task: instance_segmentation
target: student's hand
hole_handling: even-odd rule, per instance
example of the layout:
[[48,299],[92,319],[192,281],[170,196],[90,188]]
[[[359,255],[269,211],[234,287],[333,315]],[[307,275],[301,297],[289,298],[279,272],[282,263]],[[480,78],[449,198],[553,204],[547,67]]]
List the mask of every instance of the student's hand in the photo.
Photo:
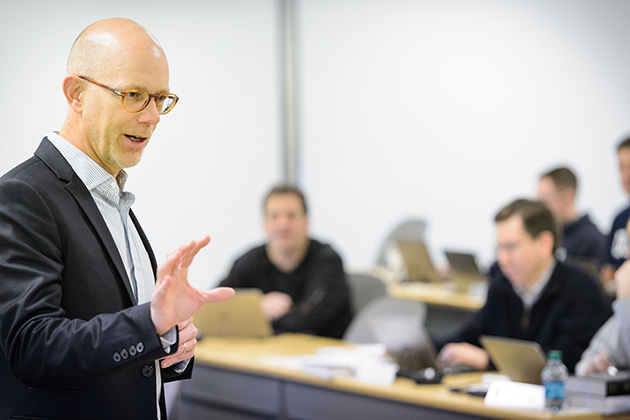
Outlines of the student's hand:
[[292,306],[293,302],[290,296],[281,292],[271,292],[263,295],[261,302],[261,308],[266,318],[272,321],[276,320],[288,313]]
[[178,340],[179,344],[177,352],[175,354],[165,357],[161,362],[161,366],[165,368],[184,360],[192,358],[195,354],[195,348],[197,344],[196,336],[197,338],[198,329],[193,325],[193,319],[190,318],[177,326],[178,330]]
[[613,266],[610,264],[606,263],[602,268],[600,274],[600,278],[602,283],[607,290],[608,290],[610,286],[609,285],[613,284],[615,270]]
[[483,370],[488,368],[489,362],[488,354],[482,349],[468,343],[450,343],[443,347],[443,348],[438,355],[438,362],[442,367],[451,366],[459,364],[464,364],[479,370]]
[[616,290],[617,298],[620,299],[630,296],[630,260],[626,260],[616,271],[614,275],[614,279]]
[[233,289],[224,287],[217,288],[210,290],[199,290],[191,286],[188,281],[188,269],[198,251],[209,243],[210,239],[207,235],[205,238],[181,246],[167,255],[167,259],[158,267],[156,284],[151,299],[151,317],[158,335],[162,335],[173,327],[187,321],[204,305],[211,302],[219,302],[232,298],[235,293]]
[[609,367],[613,366],[612,365],[607,355],[600,351],[599,353],[590,358],[587,365],[585,370],[585,374],[602,373],[607,372]]

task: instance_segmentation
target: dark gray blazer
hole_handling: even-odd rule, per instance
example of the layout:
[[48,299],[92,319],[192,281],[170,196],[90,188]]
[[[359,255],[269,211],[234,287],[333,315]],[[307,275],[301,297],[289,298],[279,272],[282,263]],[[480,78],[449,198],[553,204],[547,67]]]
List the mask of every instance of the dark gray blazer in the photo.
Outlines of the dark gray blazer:
[[[68,163],[48,139],[44,138],[34,156],[0,178],[0,419],[20,418],[55,419],[156,419],[155,359],[166,356],[151,320],[149,304],[136,305],[128,277],[114,241],[90,193]],[[134,215],[130,213],[149,255],[155,273],[156,261],[147,239]],[[190,377],[192,366],[191,362],[186,372],[178,376],[171,368],[162,370],[163,381]],[[161,402],[162,419],[166,418],[163,396]]]

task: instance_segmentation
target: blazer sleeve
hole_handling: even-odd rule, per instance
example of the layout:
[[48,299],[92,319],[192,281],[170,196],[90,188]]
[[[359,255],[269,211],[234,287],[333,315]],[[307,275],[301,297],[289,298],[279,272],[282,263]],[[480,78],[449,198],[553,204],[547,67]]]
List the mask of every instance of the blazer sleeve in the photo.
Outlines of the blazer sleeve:
[[[26,384],[36,384],[110,374],[166,356],[151,320],[149,304],[123,306],[119,291],[121,281],[105,255],[94,245],[98,240],[93,228],[77,210],[78,206],[71,204],[64,206],[45,193],[46,189],[37,188],[23,178],[4,178],[0,183],[0,277],[2,285],[0,298],[0,347],[14,376]],[[71,290],[82,287],[95,292],[81,297]],[[71,200],[70,194],[66,193],[65,201]],[[77,271],[85,271],[81,278]]]

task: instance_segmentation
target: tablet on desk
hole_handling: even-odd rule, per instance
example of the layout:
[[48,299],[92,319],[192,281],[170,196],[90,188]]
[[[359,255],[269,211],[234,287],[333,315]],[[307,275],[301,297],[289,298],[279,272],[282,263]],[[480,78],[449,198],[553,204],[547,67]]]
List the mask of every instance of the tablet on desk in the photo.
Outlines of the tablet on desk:
[[488,336],[481,336],[480,341],[483,346],[488,352],[494,364],[500,372],[510,377],[511,381],[535,384],[541,384],[541,372],[546,363],[546,357],[539,344],[535,342],[502,337]]
[[216,336],[221,337],[234,337],[249,338],[266,337],[273,334],[273,329],[269,320],[265,318],[260,305],[262,293],[259,289],[237,289],[234,297],[226,301],[206,304],[194,315],[193,322],[202,337]]

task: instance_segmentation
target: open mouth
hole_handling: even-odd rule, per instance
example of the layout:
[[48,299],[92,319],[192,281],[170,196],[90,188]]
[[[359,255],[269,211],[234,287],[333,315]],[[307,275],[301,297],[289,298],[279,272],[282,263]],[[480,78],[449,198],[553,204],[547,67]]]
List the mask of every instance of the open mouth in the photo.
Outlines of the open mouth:
[[142,142],[146,140],[146,137],[142,137],[129,135],[126,135],[127,138],[134,142],[138,142],[136,143]]

